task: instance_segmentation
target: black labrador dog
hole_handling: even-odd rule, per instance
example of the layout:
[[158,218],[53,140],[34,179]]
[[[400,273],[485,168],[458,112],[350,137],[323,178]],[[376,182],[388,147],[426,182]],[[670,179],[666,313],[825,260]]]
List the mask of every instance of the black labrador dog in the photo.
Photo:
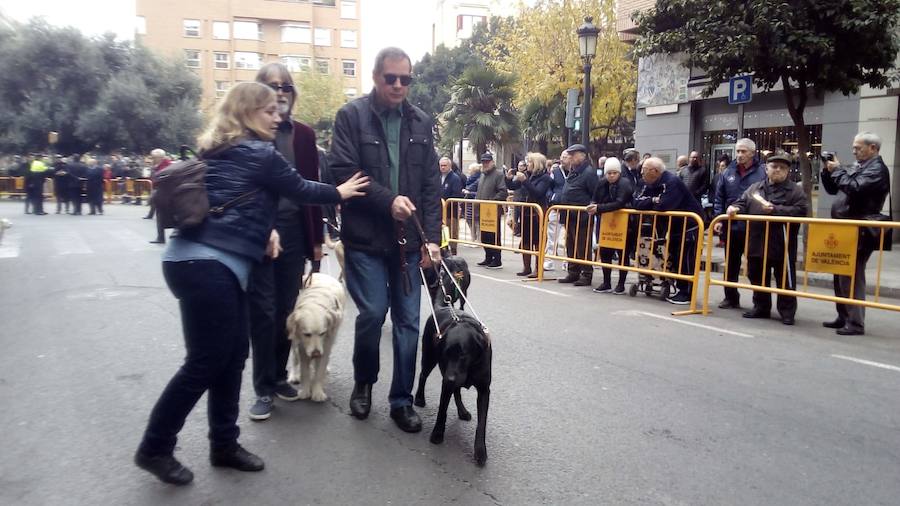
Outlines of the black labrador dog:
[[[477,392],[477,425],[474,448],[474,456],[478,465],[483,466],[487,459],[485,436],[490,393],[492,352],[489,338],[482,326],[473,316],[440,304],[435,304],[436,325],[435,317],[429,317],[422,338],[422,357],[419,383],[414,402],[416,406],[422,407],[426,405],[424,394],[427,377],[436,365],[440,366],[443,379],[438,414],[430,439],[433,444],[443,443],[447,412],[451,395],[454,397],[459,418],[467,421],[472,419],[461,400],[461,388],[475,387]],[[454,311],[459,320],[453,319]]]
[[[450,305],[460,302],[460,309],[464,309],[465,301],[460,295],[459,291],[456,287],[457,284],[463,295],[468,296],[468,289],[471,283],[471,275],[466,261],[462,257],[456,256],[447,256],[443,260],[448,270],[453,273],[453,278],[455,278],[456,286],[452,281],[450,275],[444,269],[439,266],[439,270],[445,289],[450,297]],[[428,290],[434,304],[438,304],[439,300],[443,301],[443,295],[440,290],[440,286],[437,275],[432,268],[424,269]]]

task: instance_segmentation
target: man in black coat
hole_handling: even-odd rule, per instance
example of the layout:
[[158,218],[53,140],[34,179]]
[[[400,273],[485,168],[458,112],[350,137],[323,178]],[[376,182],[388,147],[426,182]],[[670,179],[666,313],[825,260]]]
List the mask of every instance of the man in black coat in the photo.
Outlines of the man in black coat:
[[[458,199],[463,198],[463,181],[457,172],[452,169],[452,161],[447,157],[442,157],[439,163],[439,167],[441,176],[441,198],[445,200],[453,198]],[[459,208],[459,204],[447,204],[447,224],[451,239],[458,239],[459,221],[460,217]],[[449,244],[449,248],[452,255],[457,255],[457,243],[452,241]]]
[[[644,185],[639,189],[633,200],[633,208],[640,210],[693,212],[702,218],[702,208],[678,176],[667,170],[662,160],[656,157],[650,157],[642,163],[642,177]],[[658,225],[664,227],[669,223],[668,253],[673,265],[673,271],[688,275],[693,275],[698,235],[698,227],[693,219],[673,218],[669,220],[658,220]],[[685,280],[676,280],[677,293],[670,295],[667,300],[672,304],[685,305],[690,304],[692,283]],[[682,236],[684,236],[683,257],[682,253]],[[666,235],[664,228],[660,235]]]
[[60,155],[56,155],[53,165],[53,183],[54,195],[56,202],[56,214],[61,214],[64,207],[66,215],[70,213],[70,196],[68,180],[69,180],[67,164],[65,160]]
[[[585,146],[581,144],[575,144],[566,149],[570,157],[570,170],[566,176],[566,181],[563,190],[560,204],[572,206],[586,206],[590,204],[598,182],[598,178],[595,170],[592,166]],[[566,229],[566,256],[571,259],[591,260],[591,243],[592,217],[585,212],[563,211],[560,219]],[[594,266],[568,261],[568,276],[557,280],[561,283],[572,283],[576,286],[591,286]]]
[[70,199],[72,203],[72,215],[81,215],[83,199],[82,192],[82,181],[87,179],[89,169],[82,161],[82,155],[76,154],[68,168],[69,175],[68,182]]
[[[412,407],[419,330],[420,298],[419,265],[427,267],[440,258],[440,175],[433,143],[433,126],[430,118],[406,99],[412,78],[411,59],[402,49],[388,47],[377,53],[373,74],[374,88],[371,94],[355,99],[342,107],[336,115],[329,167],[339,184],[361,170],[372,181],[364,196],[343,203],[341,236],[345,249],[345,271],[348,290],[359,311],[356,321],[353,359],[354,387],[349,402],[351,415],[364,420],[370,412],[372,385],[378,380],[380,339],[387,310],[391,311],[394,355],[393,378],[389,396],[391,417],[402,430],[413,433],[421,430],[421,420]],[[414,215],[423,228],[424,237],[420,236],[412,219]]]
[[[768,223],[768,238],[766,238],[766,222],[749,222],[748,261],[748,277],[753,285],[769,287],[772,275],[778,288],[792,290],[796,289],[796,272],[797,240],[799,224]],[[766,167],[767,179],[753,184],[726,211],[727,215],[744,214],[803,217],[808,215],[808,207],[805,193],[801,186],[788,179],[791,163],[790,157],[784,154],[774,154],[768,157]],[[770,292],[753,291],[753,308],[743,314],[743,318],[770,318],[772,299]],[[797,307],[797,297],[779,294],[777,298],[777,308],[783,324],[793,326]]]
[[[855,166],[849,169],[842,168],[837,159],[828,162],[820,175],[825,190],[830,194],[837,196],[832,205],[831,218],[844,219],[871,220],[879,218],[890,189],[890,178],[888,170],[880,154],[881,140],[875,133],[861,132],[854,138],[853,149],[857,162]],[[834,296],[864,300],[866,293],[865,266],[870,256],[879,246],[879,238],[871,236],[862,228],[859,239],[854,279],[848,276],[834,276]],[[835,328],[838,335],[863,335],[865,311],[863,306],[838,304],[836,306],[838,316],[836,320],[822,323],[826,328]],[[849,292],[853,284],[853,294]]]

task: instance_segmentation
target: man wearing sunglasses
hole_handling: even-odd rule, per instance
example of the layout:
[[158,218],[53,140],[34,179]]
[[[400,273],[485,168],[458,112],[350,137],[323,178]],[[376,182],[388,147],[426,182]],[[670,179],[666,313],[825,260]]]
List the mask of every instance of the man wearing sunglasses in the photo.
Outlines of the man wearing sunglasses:
[[[310,396],[310,392],[299,392],[287,382],[286,368],[290,347],[285,328],[286,318],[296,302],[307,260],[321,260],[324,237],[322,223],[322,210],[320,206],[298,206],[289,200],[281,198],[279,202],[275,229],[280,240],[281,253],[265,259],[254,267],[248,289],[250,310],[251,342],[253,353],[253,383],[257,398],[248,415],[251,419],[259,421],[269,418],[273,409],[275,396],[287,402]],[[291,111],[296,98],[296,93],[290,73],[282,63],[268,63],[261,68],[256,77],[257,82],[270,86],[275,92],[281,119],[275,139],[276,148],[306,180],[319,181],[318,152],[315,133],[312,128],[291,118]]]
[[[372,92],[343,106],[336,115],[329,165],[338,185],[361,169],[372,182],[365,196],[347,201],[342,207],[342,240],[345,246],[345,272],[348,290],[359,311],[355,324],[355,339],[353,359],[355,384],[350,399],[351,415],[364,420],[370,412],[372,386],[378,379],[381,330],[387,311],[391,309],[394,364],[389,399],[392,418],[403,431],[414,432],[421,431],[421,420],[412,407],[419,327],[420,301],[419,265],[430,266],[430,259],[440,259],[440,175],[437,155],[434,151],[431,119],[406,100],[411,80],[411,61],[403,50],[389,47],[378,52],[373,73],[374,88]],[[414,217],[422,225],[425,237],[422,241]]]

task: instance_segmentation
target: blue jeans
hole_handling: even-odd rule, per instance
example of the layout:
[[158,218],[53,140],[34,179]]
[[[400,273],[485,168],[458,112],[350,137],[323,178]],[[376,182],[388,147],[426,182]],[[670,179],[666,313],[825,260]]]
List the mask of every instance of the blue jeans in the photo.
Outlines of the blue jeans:
[[185,361],[169,382],[154,407],[139,449],[147,455],[171,455],[175,448],[177,437],[187,417],[203,394],[207,393],[209,433],[210,444],[213,449],[228,448],[237,442],[239,431],[237,424],[242,374],[248,351],[248,329],[246,313],[246,297],[233,273],[220,262],[213,260],[195,260],[178,262],[163,262],[163,272],[169,288],[179,301],[186,351]]
[[[390,308],[393,327],[394,368],[389,400],[392,409],[411,405],[413,400],[412,392],[415,377],[419,326],[421,283],[417,270],[421,255],[419,251],[406,253],[407,268],[405,273],[401,271],[399,256],[395,255],[388,256],[373,254],[347,248],[345,259],[345,270],[348,290],[359,311],[355,324],[355,337],[353,358],[354,378],[357,383],[374,384],[377,380],[379,369],[379,347],[382,329],[388,309]],[[409,293],[405,293],[403,276],[408,276],[410,288]]]

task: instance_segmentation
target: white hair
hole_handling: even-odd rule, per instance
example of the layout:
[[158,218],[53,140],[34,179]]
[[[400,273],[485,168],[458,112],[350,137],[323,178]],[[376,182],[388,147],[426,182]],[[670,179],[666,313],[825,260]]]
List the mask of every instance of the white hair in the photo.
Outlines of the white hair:
[[882,139],[877,134],[870,132],[859,132],[853,139],[862,141],[865,145],[875,145],[876,150],[880,150],[882,143]]
[[439,163],[444,161],[445,160],[446,160],[452,164],[452,160],[448,157],[446,156],[444,156],[440,158]]
[[755,142],[748,138],[742,138],[736,141],[735,147],[742,146],[742,145],[751,151],[755,152],[757,148]]
[[662,172],[666,171],[666,166],[662,159],[655,157],[651,157],[644,160],[643,167],[646,168],[654,168]]
[[165,156],[166,156],[166,152],[162,149],[161,148],[158,148],[154,149],[150,152],[151,156],[155,157],[159,157],[161,158]]

